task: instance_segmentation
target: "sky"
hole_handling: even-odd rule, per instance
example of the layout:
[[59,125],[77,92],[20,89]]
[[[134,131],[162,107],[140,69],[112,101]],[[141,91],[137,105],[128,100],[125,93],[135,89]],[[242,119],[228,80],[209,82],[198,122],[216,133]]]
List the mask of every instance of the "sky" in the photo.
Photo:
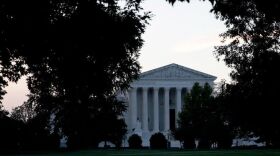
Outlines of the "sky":
[[208,1],[203,2],[201,1],[191,1],[190,3],[182,2],[184,3],[179,2],[174,4],[173,6],[163,0],[146,0],[143,5],[143,9],[152,11],[153,15],[154,15],[143,37],[145,41],[139,60],[142,67],[142,71],[146,71],[152,69],[172,63],[178,64],[197,70],[213,75],[217,76],[216,83],[222,79],[230,80],[229,74],[230,69],[225,66],[224,62],[218,62],[213,52],[216,45],[221,45],[221,38],[219,38],[219,34],[223,33],[226,29],[226,28],[223,22],[215,18],[215,14],[210,13],[211,5]]
[[[230,81],[229,72],[230,74],[230,69],[226,67],[223,61],[218,62],[213,53],[214,47],[221,44],[220,41],[219,34],[224,32],[226,28],[223,22],[215,18],[214,14],[210,13],[211,5],[208,1],[203,2],[201,1],[192,1],[189,3],[176,2],[173,6],[163,0],[145,0],[142,6],[146,11],[151,11],[153,15],[152,19],[146,29],[146,32],[142,35],[145,42],[140,54],[139,61],[142,68],[142,72],[173,63],[175,63],[190,68],[213,75],[217,77],[216,83],[223,79]],[[10,111],[15,107],[22,104],[23,102],[27,100],[28,89],[24,77],[16,83],[9,83],[9,85],[6,89],[7,93],[2,101],[5,109]]]

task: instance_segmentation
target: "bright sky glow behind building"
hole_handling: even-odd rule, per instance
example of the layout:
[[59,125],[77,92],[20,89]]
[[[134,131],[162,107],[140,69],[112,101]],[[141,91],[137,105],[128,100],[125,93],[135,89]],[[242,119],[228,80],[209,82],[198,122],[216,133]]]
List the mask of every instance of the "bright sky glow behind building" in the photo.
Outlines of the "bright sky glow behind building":
[[[172,63],[178,64],[197,70],[213,75],[217,76],[217,80],[214,82],[218,82],[223,79],[230,81],[229,75],[230,71],[221,60],[219,63],[213,54],[214,46],[222,44],[220,42],[219,34],[224,32],[226,29],[222,21],[216,19],[213,13],[210,13],[211,5],[208,1],[203,2],[201,1],[192,1],[189,3],[177,3],[173,6],[163,0],[146,0],[143,4],[143,8],[147,11],[152,11],[153,16],[150,22],[143,37],[145,41],[139,60],[142,67],[142,71],[146,71]],[[24,77],[16,84],[11,82],[7,88],[7,93],[4,97],[3,103],[5,108],[10,111],[15,107],[22,104],[27,99],[28,89]]]
[[145,42],[144,47],[142,48],[139,61],[143,68],[142,71],[145,71],[172,63],[178,64],[213,75],[218,76],[216,83],[222,79],[230,80],[229,76],[230,70],[225,66],[224,62],[218,62],[213,53],[214,49],[214,46],[221,45],[221,39],[218,35],[222,33],[227,29],[221,20],[216,19],[214,14],[210,13],[211,5],[208,1],[203,2],[201,1],[192,1],[189,3],[184,2],[182,3],[178,2],[173,6],[163,0],[145,0],[143,7],[146,10],[150,10],[154,15],[144,35],[143,35]]

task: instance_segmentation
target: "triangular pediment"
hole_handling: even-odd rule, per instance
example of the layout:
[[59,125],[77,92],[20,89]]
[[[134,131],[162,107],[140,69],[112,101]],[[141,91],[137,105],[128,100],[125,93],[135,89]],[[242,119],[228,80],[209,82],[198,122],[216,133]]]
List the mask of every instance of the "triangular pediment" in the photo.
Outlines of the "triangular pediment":
[[207,79],[215,81],[216,77],[205,73],[188,68],[177,64],[170,64],[159,68],[157,68],[140,74],[140,80],[151,79],[164,79],[187,79],[185,80],[192,79]]

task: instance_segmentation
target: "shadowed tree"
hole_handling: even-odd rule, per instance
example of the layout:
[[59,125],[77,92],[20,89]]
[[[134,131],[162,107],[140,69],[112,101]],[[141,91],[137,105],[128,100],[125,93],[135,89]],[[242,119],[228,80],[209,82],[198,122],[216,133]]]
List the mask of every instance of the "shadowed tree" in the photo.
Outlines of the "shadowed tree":
[[[145,23],[148,16],[139,14],[141,0],[128,0],[126,8],[121,9],[114,0],[104,0],[100,1],[92,0],[71,1],[67,0],[43,0],[39,1],[3,0],[1,4],[0,21],[0,44],[0,99],[5,93],[4,88],[8,81],[16,81],[23,75],[28,73],[28,86],[37,106],[36,112],[49,119],[50,114],[55,114],[55,124],[57,128],[62,128],[64,133],[69,136],[75,136],[81,139],[81,146],[93,145],[89,140],[99,140],[88,131],[83,132],[90,125],[94,125],[94,121],[100,112],[104,99],[112,98],[116,90],[126,88],[131,80],[137,77],[139,66],[137,60],[142,43],[141,35],[144,31]],[[216,54],[223,57],[226,63],[234,69],[232,76],[236,83],[231,88],[234,99],[231,110],[233,115],[232,120],[243,127],[247,131],[253,131],[270,145],[279,145],[279,130],[273,121],[279,118],[275,110],[276,105],[273,101],[277,100],[277,94],[274,90],[278,89],[278,77],[272,72],[277,71],[279,52],[279,0],[267,2],[260,0],[229,1],[221,0],[211,0],[213,7],[213,12],[227,24],[228,31],[221,35],[225,38],[231,38],[232,42],[225,46],[217,47]],[[244,115],[242,121],[237,117],[238,113]],[[83,138],[77,134],[89,134]],[[263,104],[267,104],[265,109],[261,109]],[[248,112],[255,112],[249,117]],[[173,3],[177,0],[167,0]],[[263,114],[264,118],[259,117]]]
[[267,146],[280,147],[279,141],[280,135],[280,128],[275,124],[279,121],[278,102],[278,89],[280,86],[279,79],[280,77],[275,72],[279,70],[280,62],[280,24],[279,19],[275,20],[264,13],[260,12],[256,4],[252,3],[246,3],[247,7],[247,15],[243,17],[241,16],[235,18],[227,21],[228,30],[221,35],[224,39],[224,40],[231,39],[231,42],[222,46],[216,47],[215,51],[217,56],[223,58],[226,64],[235,70],[230,75],[235,82],[228,87],[228,98],[230,98],[228,108],[232,116],[232,121],[235,125],[246,133],[252,133],[256,136],[260,136],[260,141],[265,141]]
[[207,132],[207,129],[205,129],[205,125],[207,125],[208,113],[204,114],[209,106],[209,101],[206,100],[210,98],[211,92],[207,96],[203,96],[204,90],[205,89],[198,84],[200,83],[195,83],[190,92],[186,94],[185,100],[185,104],[182,111],[179,115],[178,124],[178,129],[175,130],[175,136],[179,137],[178,139],[183,141],[185,149],[186,148],[191,148],[195,147],[194,144],[194,139],[198,139],[200,140],[199,145],[200,148],[208,148],[210,147],[209,136],[204,134],[206,130]]
[[[275,20],[279,21],[280,17],[279,12],[280,5],[280,1],[278,0],[271,0],[268,2],[261,0],[236,0],[232,1],[228,0],[207,0],[212,4],[213,8],[212,7],[211,12],[213,12],[219,16],[225,18],[223,19],[229,20],[233,19],[239,16],[242,17],[250,16],[250,8],[248,8],[248,3],[249,5],[253,4],[258,12],[260,12],[266,15],[266,17],[270,19],[271,20]],[[165,0],[172,4],[176,2],[189,2],[192,0]],[[206,0],[202,0],[205,1],[207,1]]]
[[57,149],[59,146],[59,137],[58,132],[54,131],[52,128],[53,124],[51,123],[51,119],[41,115],[44,115],[42,114],[37,114],[34,109],[34,104],[31,97],[28,101],[24,102],[24,104],[13,109],[11,113],[10,121],[14,121],[16,123],[18,134],[14,133],[14,134],[9,133],[9,137],[16,135],[18,139],[14,142],[18,144],[17,145],[11,148],[18,150],[42,150]]
[[223,111],[220,109],[222,108],[212,94],[212,89],[210,85],[206,83],[203,87],[196,83],[195,83],[190,92],[186,94],[185,100],[185,104],[182,111],[179,115],[178,124],[178,128],[173,132],[176,139],[177,139],[183,142],[184,148],[195,148],[195,139],[199,140],[198,148],[210,148],[213,143],[217,143],[219,148],[229,148],[231,145],[232,137],[229,125],[225,121],[223,117]]
[[134,134],[130,136],[128,140],[129,146],[129,148],[136,149],[142,148],[142,140],[140,136],[136,134]]
[[25,102],[21,105],[19,106],[14,108],[11,113],[10,117],[13,119],[24,122],[25,123],[29,122],[28,121],[36,116],[35,107],[33,104],[34,104],[31,100],[30,98],[29,100]]
[[[228,41],[224,45],[216,47],[215,52],[217,58],[224,60],[227,65],[233,69],[231,76],[234,82],[226,87],[226,94],[223,98],[226,103],[228,116],[235,128],[241,130],[243,134],[249,133],[260,137],[260,141],[265,141],[268,146],[276,147],[280,147],[280,130],[276,123],[279,122],[278,103],[278,91],[280,86],[278,74],[274,74],[279,71],[280,45],[280,13],[279,15],[280,4],[279,0],[266,1],[260,0],[238,0],[234,1],[218,0],[209,0],[212,4],[213,8],[211,11],[216,14],[218,18],[224,21],[228,29],[225,33],[220,34],[224,41]],[[177,0],[168,0],[169,2],[173,3]],[[179,0],[182,1],[190,1],[186,0]]]
[[[21,75],[27,74],[28,87],[30,91],[30,96],[35,106],[35,112],[45,124],[49,123],[50,115],[54,116],[52,124],[55,126],[55,132],[61,131],[64,135],[68,136],[68,146],[74,148],[96,146],[100,139],[109,138],[104,136],[104,131],[116,138],[114,132],[118,132],[119,135],[123,135],[125,126],[119,117],[125,109],[122,103],[118,105],[114,102],[116,91],[126,89],[131,81],[138,76],[140,68],[138,61],[139,51],[142,46],[143,42],[141,35],[144,31],[145,25],[149,17],[146,13],[139,13],[141,9],[139,0],[128,0],[126,4],[123,8],[119,7],[117,0],[104,0],[100,1],[94,0],[43,0],[39,1],[35,0],[26,1],[18,0],[5,0],[0,2],[1,9],[0,16],[0,30],[1,34],[0,41],[1,95],[4,94],[3,88],[6,84],[8,80],[13,81],[17,81]],[[110,121],[120,123],[119,130],[112,129],[105,126]],[[106,119],[106,123],[101,121]]]
[[4,152],[14,152],[19,150],[22,149],[23,143],[24,145],[24,141],[23,137],[25,128],[23,122],[22,122],[9,118],[7,115],[0,111],[0,122],[1,126],[0,131],[0,136],[1,140],[0,143],[0,154],[2,154]]
[[154,134],[150,137],[149,142],[150,140],[150,145],[151,149],[167,149],[168,147],[168,142],[166,138],[162,133],[159,132]]

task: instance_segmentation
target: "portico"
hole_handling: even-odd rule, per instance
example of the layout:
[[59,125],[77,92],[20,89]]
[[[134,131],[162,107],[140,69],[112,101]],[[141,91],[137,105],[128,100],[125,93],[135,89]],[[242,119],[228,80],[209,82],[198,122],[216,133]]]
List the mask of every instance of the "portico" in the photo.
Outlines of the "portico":
[[[160,118],[159,113],[160,105],[159,101],[163,101],[158,98],[160,98],[159,91],[163,92],[164,93],[163,114],[164,118],[163,119],[163,125],[161,131],[166,131],[170,130],[170,105],[174,105],[170,102],[175,100],[170,100],[170,93],[171,89],[175,89],[176,91],[175,108],[176,116],[181,111],[182,105],[182,91],[183,89],[187,90],[187,88],[177,87],[166,86],[158,87],[148,86],[144,86],[146,87],[135,87],[130,89],[130,97],[131,101],[130,106],[131,118],[130,125],[132,125],[132,127],[136,127],[137,119],[142,123],[142,127],[141,127],[143,131],[159,132],[160,130]],[[143,100],[141,104],[141,100],[137,100],[137,94],[143,97]],[[152,102],[148,101],[148,95],[149,97],[150,95],[153,100]],[[149,111],[151,111],[152,116],[150,116]],[[153,122],[150,125],[149,122]],[[139,106],[140,108],[142,110],[139,110]],[[149,105],[150,107],[147,106]]]
[[129,94],[128,99],[128,113],[126,117],[127,126],[128,124],[129,135],[136,133],[142,137],[143,145],[145,146],[149,146],[149,139],[152,134],[157,132],[161,132],[166,135],[173,129],[177,126],[177,122],[178,114],[182,109],[183,104],[184,106],[184,98],[186,94],[192,87],[195,82],[197,82],[201,84],[208,83],[212,86],[216,77],[185,67],[175,64],[171,64],[149,71],[145,72],[140,75],[140,78],[132,83],[128,91]]

